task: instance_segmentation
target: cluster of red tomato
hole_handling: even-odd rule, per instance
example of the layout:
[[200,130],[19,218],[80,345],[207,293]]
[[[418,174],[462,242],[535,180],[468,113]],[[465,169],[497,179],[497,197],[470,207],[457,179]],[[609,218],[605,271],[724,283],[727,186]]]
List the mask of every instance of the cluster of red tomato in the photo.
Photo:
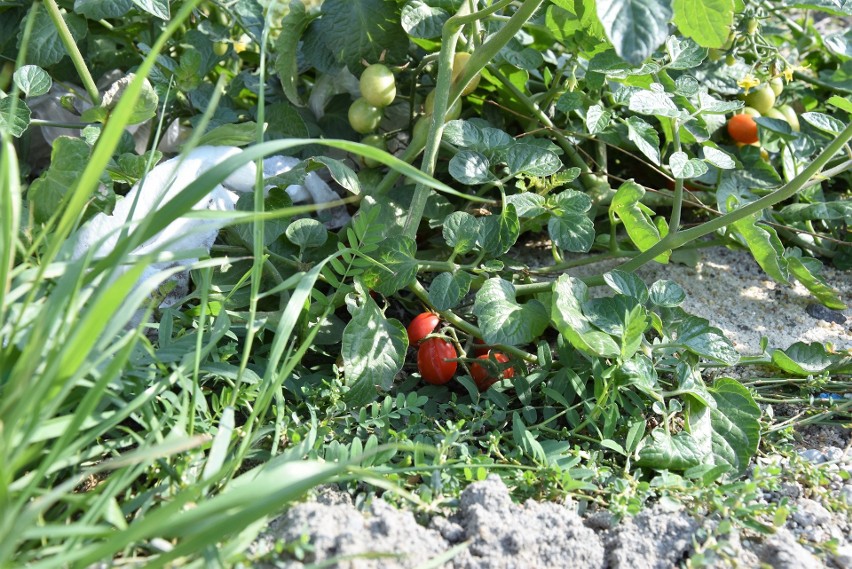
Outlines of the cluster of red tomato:
[[[407,329],[410,346],[417,347],[417,361],[418,369],[424,381],[434,385],[443,385],[451,380],[458,368],[458,353],[451,342],[441,337],[435,336],[429,337],[437,328],[440,322],[439,316],[431,312],[423,312],[414,318]],[[470,374],[480,391],[487,389],[500,379],[488,370],[492,365],[485,363],[492,359],[500,364],[507,364],[510,360],[505,354],[491,351],[483,346],[474,350],[478,360],[483,360],[482,364],[474,362],[470,366]],[[514,378],[514,368],[506,367],[502,372],[502,378]]]

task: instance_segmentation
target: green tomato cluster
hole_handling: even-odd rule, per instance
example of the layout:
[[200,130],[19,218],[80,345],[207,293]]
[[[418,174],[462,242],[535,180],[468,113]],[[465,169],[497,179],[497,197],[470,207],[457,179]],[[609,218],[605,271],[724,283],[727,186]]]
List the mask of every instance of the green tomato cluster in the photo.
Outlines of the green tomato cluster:
[[376,129],[381,121],[384,108],[392,103],[396,96],[396,87],[395,78],[391,70],[385,65],[378,63],[367,67],[362,74],[359,81],[359,85],[362,96],[355,100],[349,108],[348,117],[350,124],[355,131],[361,134],[368,134]]

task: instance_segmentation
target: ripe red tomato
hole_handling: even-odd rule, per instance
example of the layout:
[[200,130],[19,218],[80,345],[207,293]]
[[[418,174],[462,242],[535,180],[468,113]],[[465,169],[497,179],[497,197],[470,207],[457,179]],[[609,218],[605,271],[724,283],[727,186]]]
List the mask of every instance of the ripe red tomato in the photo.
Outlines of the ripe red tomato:
[[749,114],[744,113],[735,115],[729,119],[727,126],[728,133],[734,141],[746,144],[751,144],[759,141],[757,124]]
[[452,344],[440,338],[430,338],[423,342],[418,349],[417,360],[418,368],[424,381],[434,385],[441,385],[449,382],[457,370],[457,362],[452,360],[458,356]]
[[412,320],[407,329],[408,337],[410,346],[414,346],[417,344],[436,329],[440,321],[439,317],[435,314],[431,312],[424,312],[419,314]]
[[485,344],[484,340],[479,338],[474,339],[473,351],[475,356],[487,355],[490,351],[490,347]]
[[[485,390],[498,381],[498,378],[492,377],[486,367],[477,363],[473,363],[470,367],[471,376],[481,392]],[[500,363],[505,363],[509,362],[509,358],[505,354],[498,352],[494,352],[494,359]],[[502,377],[506,379],[514,377],[514,369],[510,367],[503,370]],[[489,361],[489,354],[482,354],[477,359]]]

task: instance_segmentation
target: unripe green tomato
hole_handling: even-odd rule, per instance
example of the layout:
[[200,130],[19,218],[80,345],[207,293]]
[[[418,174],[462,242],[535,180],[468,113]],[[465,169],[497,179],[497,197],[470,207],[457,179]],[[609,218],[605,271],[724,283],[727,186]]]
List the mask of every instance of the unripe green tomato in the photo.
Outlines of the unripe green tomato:
[[[445,122],[452,120],[458,119],[461,113],[461,98],[459,98],[448,110],[445,117]],[[424,103],[424,111],[426,115],[431,115],[434,110],[434,100],[437,92],[433,89],[427,96]]]
[[747,106],[742,109],[742,113],[750,115],[755,118],[762,116],[760,112],[759,113],[756,109]]
[[732,66],[736,64],[736,59],[734,55],[729,53],[726,57],[725,62],[727,66]]
[[220,57],[224,56],[228,50],[228,44],[225,42],[214,42],[212,48],[214,54]]
[[396,94],[396,90],[395,77],[389,68],[382,64],[377,63],[369,66],[364,70],[359,80],[359,84],[362,97],[375,107],[383,108],[391,104],[395,98]]
[[750,91],[745,97],[745,104],[753,108],[762,114],[766,114],[775,104],[776,97],[774,92],[768,85],[764,84]]
[[375,130],[378,126],[382,117],[382,110],[370,104],[364,97],[360,97],[353,102],[348,111],[348,119],[353,129],[360,134],[366,134]]
[[[452,74],[452,81],[455,82],[464,70],[472,54],[465,52],[456,52],[454,56]],[[479,85],[481,78],[481,74],[477,73],[469,84],[464,89],[461,93],[461,96],[465,96],[473,92]]]
[[778,111],[782,114],[789,125],[794,132],[800,132],[800,125],[798,117],[794,109],[789,105],[784,104],[778,107]]
[[757,18],[751,17],[746,20],[746,30],[749,35],[753,35],[757,32],[759,25]]
[[[365,136],[361,141],[361,143],[378,149],[384,151],[388,150],[384,136],[376,134]],[[381,162],[362,155],[361,159],[364,165],[369,168],[374,168],[380,166]]]
[[777,96],[781,95],[784,89],[784,83],[782,77],[775,77],[769,81],[769,85],[773,92]]

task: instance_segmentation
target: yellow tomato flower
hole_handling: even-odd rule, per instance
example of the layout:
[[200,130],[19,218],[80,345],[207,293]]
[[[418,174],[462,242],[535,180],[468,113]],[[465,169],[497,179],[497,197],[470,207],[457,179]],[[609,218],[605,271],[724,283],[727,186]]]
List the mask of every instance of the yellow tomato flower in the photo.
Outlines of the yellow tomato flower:
[[738,86],[739,86],[745,90],[745,94],[749,94],[749,90],[760,85],[761,81],[750,73],[746,75],[741,79],[737,82]]

